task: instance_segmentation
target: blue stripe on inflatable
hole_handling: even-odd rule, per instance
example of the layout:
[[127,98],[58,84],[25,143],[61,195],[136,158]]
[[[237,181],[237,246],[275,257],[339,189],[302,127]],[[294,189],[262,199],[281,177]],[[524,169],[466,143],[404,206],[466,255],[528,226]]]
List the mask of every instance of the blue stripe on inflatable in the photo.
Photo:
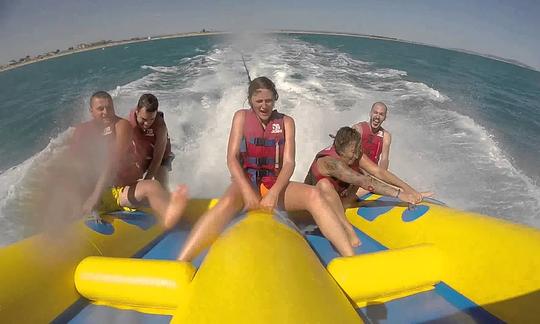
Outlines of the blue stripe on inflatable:
[[[142,211],[118,211],[108,214],[131,225],[136,226],[143,230],[146,230],[152,227],[156,223],[156,219],[153,215],[146,213]],[[90,219],[88,219],[84,222],[86,226],[98,233],[106,235],[111,235],[116,231],[112,222],[102,220],[99,215],[95,215]]]
[[371,305],[357,309],[357,312],[366,323],[384,322],[385,323],[504,323],[497,318],[460,294],[445,284],[441,283],[435,286],[435,290],[424,292],[387,302],[383,304],[377,304]]
[[[331,244],[320,232],[315,232],[318,234],[310,234],[306,235],[306,239],[321,261],[326,267],[331,260],[339,256],[339,254],[334,248]],[[364,233],[356,228],[355,227],[355,231],[362,243],[360,246],[355,248],[355,254],[363,254],[375,252],[388,249],[387,248]]]
[[306,235],[306,239],[323,264],[326,266],[330,261],[339,256],[337,252],[333,247],[330,242],[323,237],[316,235]]
[[[169,233],[162,239],[150,250],[141,258],[145,259],[153,259],[174,260],[176,259],[190,231],[184,229],[184,230],[173,231]],[[208,251],[209,250],[205,250],[192,262],[195,267],[198,268],[204,259]]]
[[153,215],[140,211],[126,212],[128,211],[117,211],[117,212],[110,213],[115,216],[115,217],[129,224],[134,225],[138,227],[143,230],[147,230],[156,224],[156,219]]
[[99,220],[100,219],[89,219],[84,222],[86,226],[98,233],[105,235],[112,235],[115,231],[114,227],[111,223]]
[[369,221],[373,221],[379,216],[386,213],[396,206],[402,202],[396,198],[383,196],[376,200],[366,201],[364,205],[358,208],[357,213],[360,216]]
[[[156,324],[161,324],[170,323],[172,316],[162,315],[146,314],[130,310],[122,310],[104,306],[99,306],[90,304],[86,307],[75,317],[67,323],[73,324],[83,324],[106,323],[133,323]],[[67,322],[57,322],[60,323],[65,323]]]
[[506,323],[501,320],[478,305],[443,282],[441,282],[435,286],[435,291],[453,305],[462,311],[470,315],[474,319],[476,323]]
[[81,297],[80,299],[79,299],[53,320],[51,322],[52,324],[56,324],[71,323],[72,320],[78,316],[88,305],[88,300],[85,299]]
[[357,312],[366,323],[476,323],[476,321],[469,315],[453,305],[442,296],[432,290],[387,302],[383,304],[375,304],[357,309]]
[[429,207],[425,205],[419,205],[409,208],[407,208],[402,214],[402,220],[405,222],[411,222],[417,219],[425,214],[429,209]]
[[357,214],[362,217],[368,221],[374,221],[378,217],[386,213],[396,206],[407,207],[402,214],[402,220],[405,222],[410,222],[415,220],[424,215],[429,209],[429,207],[425,205],[419,205],[408,207],[406,203],[403,202],[396,198],[392,197],[383,196],[378,199],[374,200],[366,201],[362,206],[357,209]]
[[359,196],[357,200],[358,202],[360,201],[365,200],[374,194],[371,193],[369,192],[360,197]]

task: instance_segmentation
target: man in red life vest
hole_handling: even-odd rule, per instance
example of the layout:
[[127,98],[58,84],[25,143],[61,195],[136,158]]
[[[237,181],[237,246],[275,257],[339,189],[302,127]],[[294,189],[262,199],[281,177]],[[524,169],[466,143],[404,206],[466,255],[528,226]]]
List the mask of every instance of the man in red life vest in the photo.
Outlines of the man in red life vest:
[[[333,145],[319,152],[316,156],[305,179],[304,183],[316,186],[335,211],[346,230],[350,241],[353,246],[357,246],[361,243],[352,226],[345,217],[344,212],[345,208],[352,207],[357,198],[356,193],[359,187],[371,192],[383,195],[392,196],[409,203],[414,204],[420,203],[424,197],[428,197],[433,194],[428,192],[419,193],[395,175],[372,162],[361,150],[359,133],[351,127],[341,127],[335,135]],[[374,177],[362,174],[362,169],[366,171]],[[385,182],[378,181],[379,178]]]
[[187,204],[187,189],[185,185],[179,185],[171,195],[157,180],[138,180],[143,176],[143,171],[137,160],[132,142],[132,128],[129,122],[115,114],[112,97],[106,92],[99,91],[90,96],[90,112],[92,120],[76,125],[71,144],[71,151],[74,161],[81,173],[80,177],[85,177],[91,185],[88,191],[91,192],[82,207],[82,214],[87,215],[95,211],[102,214],[118,210],[134,208],[143,205],[149,204],[164,227],[169,229],[178,222]]
[[[352,126],[355,129],[361,134],[361,142],[362,152],[367,155],[368,158],[383,169],[388,170],[389,162],[389,155],[391,140],[391,134],[381,126],[385,120],[387,115],[387,106],[382,102],[375,102],[370,109],[369,122],[366,121],[360,122]],[[357,196],[361,197],[369,192],[361,187],[357,191]]]
[[146,172],[144,179],[157,179],[166,189],[168,186],[168,172],[171,171],[174,155],[171,151],[171,145],[166,124],[164,118],[163,112],[158,111],[158,99],[152,94],[147,93],[141,96],[135,109],[130,112],[129,117],[129,121],[133,129],[133,140],[135,147],[135,153],[143,171]]
[[364,121],[351,126],[354,128],[361,134],[361,140],[362,152],[368,156],[370,160],[377,164],[383,169],[388,170],[389,160],[389,153],[391,141],[391,134],[381,126],[387,117],[387,106],[381,102],[377,102],[372,105],[370,113],[370,118],[369,122]]

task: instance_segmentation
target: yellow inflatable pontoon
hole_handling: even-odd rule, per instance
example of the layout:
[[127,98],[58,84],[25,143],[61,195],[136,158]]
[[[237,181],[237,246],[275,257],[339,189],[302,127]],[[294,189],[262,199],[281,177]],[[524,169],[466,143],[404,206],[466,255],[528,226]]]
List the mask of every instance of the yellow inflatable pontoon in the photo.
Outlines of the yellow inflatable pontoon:
[[[356,228],[363,243],[357,250],[357,257],[340,258],[329,242],[316,231],[302,235],[285,217],[254,211],[241,218],[216,241],[207,253],[192,264],[173,261],[187,234],[188,228],[161,234],[148,214],[120,214],[111,216],[110,223],[82,223],[72,226],[63,237],[39,235],[0,250],[0,320],[7,323],[69,322],[74,323],[118,322],[172,323],[348,323],[377,322],[400,323],[439,322],[468,323],[540,323],[540,230],[486,216],[460,211],[425,202],[411,210],[393,198],[372,195],[359,202],[359,207],[347,210],[347,217]],[[191,222],[216,201],[192,200],[186,214]],[[302,218],[306,215],[291,215],[292,219]]]

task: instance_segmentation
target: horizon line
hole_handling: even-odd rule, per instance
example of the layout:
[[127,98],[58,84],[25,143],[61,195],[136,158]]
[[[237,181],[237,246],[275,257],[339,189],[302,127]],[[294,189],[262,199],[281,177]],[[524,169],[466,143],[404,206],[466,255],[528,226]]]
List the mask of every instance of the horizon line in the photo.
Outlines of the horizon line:
[[[299,34],[312,34],[342,36],[347,36],[372,39],[377,39],[418,45],[453,51],[470,55],[478,56],[516,66],[536,72],[540,72],[540,68],[534,67],[517,60],[506,58],[491,54],[487,54],[471,50],[459,48],[448,48],[432,44],[408,40],[394,37],[370,34],[336,31],[310,30],[296,29],[272,29],[250,32],[240,32],[202,29],[201,31],[182,32],[171,34],[144,36],[136,36],[128,39],[114,40],[102,40],[88,43],[84,42],[69,47],[56,53],[51,51],[31,57],[26,61],[20,61],[25,58],[19,58],[19,62],[13,59],[8,62],[15,61],[18,63],[10,64],[0,65],[0,73],[27,65],[39,62],[72,54],[104,48],[134,43],[138,43],[163,39],[170,39],[175,38],[218,35],[224,34],[261,33],[271,33],[278,34],[282,33]],[[80,48],[75,47],[82,45],[89,45],[88,47]]]

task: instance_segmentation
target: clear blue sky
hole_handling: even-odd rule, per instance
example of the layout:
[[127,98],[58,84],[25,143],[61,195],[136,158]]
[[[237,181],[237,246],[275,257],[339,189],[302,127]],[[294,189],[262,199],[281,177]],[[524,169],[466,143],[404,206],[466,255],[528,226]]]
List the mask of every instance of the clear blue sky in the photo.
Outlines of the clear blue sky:
[[6,63],[11,59],[38,54],[57,49],[62,49],[84,42],[91,42],[103,39],[119,40],[132,37],[198,31],[204,28],[212,30],[233,30],[296,29],[337,31],[383,35],[450,48],[460,48],[517,60],[540,70],[540,1],[436,0],[431,1],[337,0],[291,0],[287,1],[279,0],[201,0],[185,1],[163,0],[148,1],[84,0],[0,0],[0,64]]

